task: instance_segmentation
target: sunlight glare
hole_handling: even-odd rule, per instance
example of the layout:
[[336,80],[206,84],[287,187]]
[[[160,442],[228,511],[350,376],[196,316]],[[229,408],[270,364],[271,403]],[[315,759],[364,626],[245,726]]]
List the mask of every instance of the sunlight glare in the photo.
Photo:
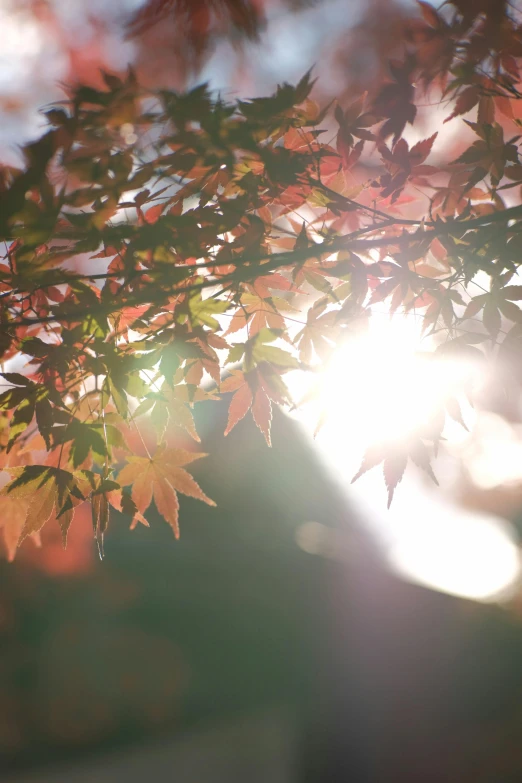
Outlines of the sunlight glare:
[[20,88],[25,80],[29,78],[34,61],[42,51],[44,44],[44,39],[38,24],[29,14],[10,12],[9,8],[0,10],[0,23],[3,31],[2,50],[0,56],[0,87],[3,93],[8,93]]
[[439,506],[437,516],[429,520],[411,520],[410,529],[397,540],[388,553],[389,563],[398,573],[415,582],[453,595],[480,601],[490,602],[510,598],[520,577],[521,563],[520,554],[509,527],[502,519],[465,511],[448,505],[443,511]]
[[473,376],[474,368],[471,363],[436,357],[420,350],[420,334],[412,319],[378,319],[367,335],[348,340],[336,354],[329,368],[325,371],[321,386],[324,408],[337,418],[337,423],[350,437],[367,446],[377,442],[403,440],[419,431],[437,411],[447,398],[461,396],[464,384]]
[[484,411],[480,414],[476,425],[473,439],[465,445],[463,456],[473,481],[477,486],[487,490],[498,486],[519,485],[522,480],[522,427],[511,424],[496,414]]
[[[316,447],[354,508],[360,512],[391,569],[404,578],[439,591],[480,601],[492,601],[505,599],[518,583],[521,571],[520,555],[509,522],[460,508],[439,490],[429,487],[420,472],[413,469],[404,475],[389,512],[386,508],[386,491],[381,470],[377,468],[366,474],[351,487],[350,482],[359,465],[365,449],[375,442],[403,439],[416,432],[449,397],[458,397],[465,419],[471,424],[475,414],[462,393],[463,385],[478,382],[478,369],[470,363],[442,358],[435,361],[420,350],[420,334],[410,319],[383,319],[376,322],[368,334],[347,341],[335,354],[320,383],[320,400],[298,409],[294,415],[310,435],[316,427],[320,409],[327,411],[325,420],[316,437]],[[450,439],[469,439],[466,429],[455,423],[443,432]],[[296,399],[303,397],[298,375],[291,379],[291,389]]]

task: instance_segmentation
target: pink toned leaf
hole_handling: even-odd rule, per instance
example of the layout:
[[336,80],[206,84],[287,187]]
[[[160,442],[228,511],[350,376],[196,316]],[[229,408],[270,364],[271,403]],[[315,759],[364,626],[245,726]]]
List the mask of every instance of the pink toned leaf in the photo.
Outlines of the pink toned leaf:
[[263,390],[259,389],[256,393],[252,407],[252,414],[256,424],[265,437],[268,446],[271,446],[270,430],[272,417],[271,402]]
[[506,97],[502,96],[496,96],[494,99],[496,106],[501,113],[506,117],[510,119],[514,119],[513,106],[510,99]]
[[424,162],[429,155],[433,146],[435,140],[438,134],[434,133],[431,137],[417,143],[411,148],[409,155],[412,165],[418,165]]
[[458,97],[453,112],[443,121],[445,123],[456,117],[467,113],[478,103],[479,97],[478,87],[472,86],[465,89]]
[[246,382],[236,391],[230,403],[227,426],[225,432],[225,436],[229,434],[229,433],[237,423],[240,420],[246,415],[252,404],[252,391]]

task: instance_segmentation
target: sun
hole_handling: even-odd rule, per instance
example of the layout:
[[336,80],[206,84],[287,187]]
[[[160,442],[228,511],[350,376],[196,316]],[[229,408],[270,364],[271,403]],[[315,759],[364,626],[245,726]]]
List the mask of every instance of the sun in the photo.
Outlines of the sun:
[[447,358],[425,347],[428,341],[422,337],[420,323],[413,317],[374,317],[367,333],[346,340],[336,353],[320,379],[320,403],[327,414],[324,419],[335,418],[337,427],[342,428],[357,445],[364,448],[377,443],[401,443],[416,434],[420,434],[432,418],[442,411],[449,400],[454,400],[472,416],[464,392],[478,378],[478,368],[472,362]]
[[[508,523],[498,518],[464,510],[453,503],[445,491],[430,491],[419,472],[406,472],[403,491],[397,493],[389,511],[386,507],[386,489],[379,469],[365,474],[355,485],[350,484],[366,449],[375,443],[398,444],[421,432],[426,423],[451,400],[457,401],[465,422],[471,427],[474,423],[475,413],[464,390],[479,386],[485,369],[470,361],[456,360],[432,353],[434,346],[424,339],[418,322],[412,316],[374,317],[368,332],[345,341],[334,354],[318,381],[316,399],[294,413],[310,436],[316,430],[315,444],[326,466],[374,537],[388,566],[401,577],[433,589],[480,601],[502,600],[515,588],[521,569],[520,555]],[[449,443],[464,443],[469,436],[462,425],[448,417],[444,435]],[[291,389],[297,400],[305,394],[299,384],[301,374],[295,374]],[[327,541],[323,550],[333,556]],[[317,432],[318,418],[322,424]]]

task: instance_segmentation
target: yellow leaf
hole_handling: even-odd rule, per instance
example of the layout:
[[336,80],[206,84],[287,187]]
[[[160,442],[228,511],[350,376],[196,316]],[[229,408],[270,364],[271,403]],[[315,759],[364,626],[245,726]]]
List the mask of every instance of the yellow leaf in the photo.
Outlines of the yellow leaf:
[[3,531],[4,542],[7,552],[8,560],[12,561],[15,556],[21,531],[24,525],[26,515],[27,515],[28,502],[17,498],[7,496],[2,498],[1,503],[1,518],[0,525]]
[[54,480],[48,480],[38,491],[29,503],[28,511],[19,541],[19,546],[28,535],[38,532],[52,516],[55,507],[57,496],[56,484]]
[[180,533],[179,528],[179,504],[177,494],[167,480],[163,479],[155,482],[154,489],[154,499],[158,511],[172,528],[174,532],[175,537],[179,538]]
[[161,457],[162,461],[173,466],[184,466],[198,459],[208,456],[206,453],[194,452],[190,452],[183,449],[175,449],[172,448],[163,450]]
[[215,502],[206,496],[191,475],[181,467],[173,467],[170,465],[161,465],[155,470],[158,474],[162,473],[169,484],[177,491],[200,500],[211,506],[216,506]]
[[152,461],[147,458],[139,457],[134,457],[130,463],[125,466],[118,475],[118,482],[122,486],[132,484],[132,498],[138,509],[142,514],[146,511],[152,499]]

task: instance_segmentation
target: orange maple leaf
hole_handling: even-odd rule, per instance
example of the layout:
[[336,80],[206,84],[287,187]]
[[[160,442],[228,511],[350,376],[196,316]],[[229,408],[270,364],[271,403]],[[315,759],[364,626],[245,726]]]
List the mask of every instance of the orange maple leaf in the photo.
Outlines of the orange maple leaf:
[[233,370],[230,376],[223,381],[220,388],[222,392],[235,392],[230,403],[227,427],[224,434],[228,435],[237,423],[251,410],[254,421],[265,437],[267,444],[271,447],[271,437],[270,432],[272,416],[271,400],[268,391],[259,376],[257,371],[248,378],[242,371]]
[[214,507],[216,502],[207,497],[193,478],[193,477],[181,467],[207,454],[193,453],[180,449],[168,449],[160,446],[153,458],[134,456],[128,457],[128,462],[119,473],[118,480],[121,486],[132,485],[132,499],[140,513],[144,514],[153,499],[159,512],[173,529],[176,538],[179,538],[179,504],[177,494],[179,492],[200,500]]
[[[18,546],[19,539],[26,519],[29,502],[28,500],[12,497],[2,497],[1,504],[2,512],[0,522],[0,527],[3,533],[4,545],[7,553],[7,557],[10,562],[14,560]],[[39,533],[33,533],[31,537],[37,546],[41,545]]]

